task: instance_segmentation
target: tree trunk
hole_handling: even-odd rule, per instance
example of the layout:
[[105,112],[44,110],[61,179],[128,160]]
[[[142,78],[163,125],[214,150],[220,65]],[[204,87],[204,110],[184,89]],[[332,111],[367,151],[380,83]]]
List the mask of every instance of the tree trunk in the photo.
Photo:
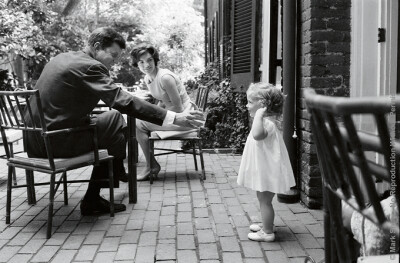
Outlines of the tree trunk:
[[68,0],[68,1],[62,13],[63,16],[67,16],[71,14],[76,7],[77,7],[81,0]]
[[98,26],[99,16],[100,10],[99,12],[99,7],[100,5],[99,0],[96,0],[96,15],[95,24],[96,28]]

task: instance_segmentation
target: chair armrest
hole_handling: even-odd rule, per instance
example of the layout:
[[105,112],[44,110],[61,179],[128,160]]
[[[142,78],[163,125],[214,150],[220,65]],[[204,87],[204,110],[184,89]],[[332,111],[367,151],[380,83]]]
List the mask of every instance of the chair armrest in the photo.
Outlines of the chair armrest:
[[99,165],[99,159],[97,135],[97,128],[95,123],[84,126],[81,126],[72,128],[68,128],[56,130],[48,131],[43,132],[42,135],[44,138],[49,137],[60,134],[67,134],[86,130],[90,130],[92,133],[93,143],[94,161],[94,165]]
[[44,136],[51,136],[64,133],[69,133],[81,131],[86,130],[95,129],[96,127],[96,125],[94,124],[90,124],[86,126],[81,126],[72,128],[68,128],[56,130],[49,131],[43,132]]

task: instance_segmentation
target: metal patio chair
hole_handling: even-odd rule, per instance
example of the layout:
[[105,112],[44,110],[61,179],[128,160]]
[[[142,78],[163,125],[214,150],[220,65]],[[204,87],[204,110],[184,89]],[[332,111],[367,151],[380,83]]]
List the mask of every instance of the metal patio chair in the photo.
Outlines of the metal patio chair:
[[[10,152],[10,156],[13,157],[15,153],[14,150],[14,144],[18,142],[23,139],[22,131],[18,130],[7,130],[6,129],[5,134],[7,138],[8,147]],[[12,174],[13,184],[16,185],[17,185],[17,180],[15,168],[13,166],[13,176]],[[1,155],[0,158],[5,159],[7,159],[7,155],[5,154],[3,155]]]
[[[18,153],[20,152],[14,152],[14,144],[17,143],[22,140],[23,136],[23,134],[21,130],[20,130],[9,129],[5,131],[7,138],[8,145],[10,152],[11,157],[13,157],[14,153]],[[16,112],[16,114],[19,120],[20,120],[21,112],[18,111],[18,108],[14,99],[12,98],[11,103],[12,101],[12,106]],[[13,184],[17,186],[17,180],[15,168],[13,166]],[[5,159],[7,159],[7,156],[8,155],[4,154],[0,156],[0,158]],[[22,108],[25,106],[21,104]],[[0,142],[1,145],[3,143],[1,142]]]
[[[200,135],[200,128],[192,130],[192,132],[162,139],[157,135],[157,131],[152,132],[149,138],[149,145],[151,164],[150,162],[150,167],[154,167],[153,160],[152,156],[157,156],[177,153],[192,154],[194,159],[195,169],[197,172],[198,168],[197,159],[196,155],[198,149],[198,155],[200,156],[200,160],[202,172],[202,179],[205,180],[206,178],[204,166],[203,152],[202,145],[202,141]],[[155,141],[160,141],[162,140],[179,140],[185,142],[185,141],[189,142],[192,148],[191,150],[178,149],[156,148],[154,146]],[[209,90],[209,88],[204,86],[199,86],[196,97],[195,103],[199,109],[205,112],[206,109]],[[153,173],[150,173],[150,183],[151,185],[156,177]],[[155,153],[155,150],[159,150],[164,152],[159,153]],[[196,143],[198,148],[196,150]]]
[[[6,224],[10,224],[11,216],[11,197],[13,188],[27,187],[28,204],[36,204],[35,190],[35,186],[42,185],[50,185],[49,206],[47,226],[47,238],[51,238],[54,197],[61,183],[63,185],[64,197],[64,204],[68,206],[68,200],[67,183],[77,183],[88,182],[91,180],[75,180],[67,181],[67,171],[91,165],[97,165],[101,162],[108,162],[109,172],[109,180],[104,179],[98,181],[108,181],[110,189],[110,215],[114,217],[114,200],[112,162],[113,156],[108,155],[107,150],[99,150],[97,144],[96,126],[94,125],[56,130],[47,130],[44,116],[41,104],[40,95],[38,90],[31,90],[27,91],[0,91],[0,117],[1,123],[0,127],[3,143],[7,157],[8,172],[7,187],[6,216]],[[53,152],[53,148],[58,146],[50,144],[50,137],[55,135],[71,133],[84,130],[90,130],[93,134],[93,151],[81,155],[68,158],[54,158]],[[20,130],[26,133],[31,132],[36,132],[41,134],[44,140],[47,154],[47,158],[32,158],[28,157],[26,152],[11,155],[6,131],[11,129],[16,130]],[[23,114],[19,119],[16,112],[13,107],[9,107],[14,99],[15,104],[20,112],[22,112],[22,105],[25,105],[28,118],[33,119],[33,110],[31,104],[31,100],[36,100],[37,107],[39,112],[40,126],[33,125],[28,127],[27,123]],[[12,186],[12,180],[13,168],[21,168],[26,170],[26,184],[22,185]],[[40,183],[35,183],[33,173],[35,171],[44,173],[50,175],[50,182]],[[56,181],[56,174],[63,173],[57,182]]]
[[[304,95],[308,111],[310,112],[313,137],[316,146],[319,163],[323,181],[325,252],[325,261],[334,263],[339,262],[351,262],[350,243],[350,236],[343,226],[341,208],[341,202],[344,201],[365,218],[371,221],[385,231],[391,231],[399,238],[399,223],[389,221],[384,214],[375,185],[376,180],[382,180],[390,183],[394,181],[399,186],[398,168],[395,172],[396,176],[391,178],[391,162],[393,157],[392,153],[395,153],[397,161],[400,150],[400,143],[398,139],[391,139],[387,118],[394,106],[400,110],[400,98],[392,100],[388,97],[360,98],[348,98],[317,95],[314,90],[306,89]],[[377,127],[378,135],[357,131],[354,122],[353,117],[358,115],[369,115],[374,117]],[[366,159],[367,152],[380,154],[384,160],[383,165]],[[366,202],[370,202],[374,210],[373,217],[366,213]],[[395,192],[395,200],[399,205],[399,191]],[[361,182],[356,178],[357,171],[361,172]],[[379,256],[379,260],[373,262],[384,262],[385,256]],[[361,184],[365,187],[366,193],[362,192]],[[368,262],[366,257],[362,262]],[[308,262],[315,262],[310,258]]]

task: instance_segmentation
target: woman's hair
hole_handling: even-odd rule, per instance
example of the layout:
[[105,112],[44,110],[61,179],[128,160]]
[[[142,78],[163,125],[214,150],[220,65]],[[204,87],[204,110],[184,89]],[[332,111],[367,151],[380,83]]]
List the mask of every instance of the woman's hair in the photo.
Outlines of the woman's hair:
[[284,101],[286,97],[280,89],[271,84],[260,82],[258,83],[252,83],[247,91],[247,95],[257,100],[260,100],[264,107],[267,107],[267,112],[280,114],[282,113]]
[[139,61],[141,56],[147,52],[148,53],[153,57],[156,67],[157,65],[160,60],[158,51],[152,46],[148,44],[144,43],[143,43],[134,47],[130,53],[132,58],[132,63],[134,67],[138,67],[138,61]]
[[121,49],[125,49],[126,47],[126,43],[123,37],[118,32],[111,28],[107,27],[102,27],[94,30],[90,35],[88,41],[88,45],[93,47],[96,42],[99,42],[102,50],[103,49],[112,46],[113,42],[119,45]]

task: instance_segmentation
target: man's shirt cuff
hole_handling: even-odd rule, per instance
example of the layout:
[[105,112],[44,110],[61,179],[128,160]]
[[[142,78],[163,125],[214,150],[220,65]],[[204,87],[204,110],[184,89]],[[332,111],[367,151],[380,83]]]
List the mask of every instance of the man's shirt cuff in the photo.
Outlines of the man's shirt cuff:
[[162,126],[170,125],[174,123],[175,118],[176,114],[175,112],[171,111],[168,110],[164,120],[162,124]]

